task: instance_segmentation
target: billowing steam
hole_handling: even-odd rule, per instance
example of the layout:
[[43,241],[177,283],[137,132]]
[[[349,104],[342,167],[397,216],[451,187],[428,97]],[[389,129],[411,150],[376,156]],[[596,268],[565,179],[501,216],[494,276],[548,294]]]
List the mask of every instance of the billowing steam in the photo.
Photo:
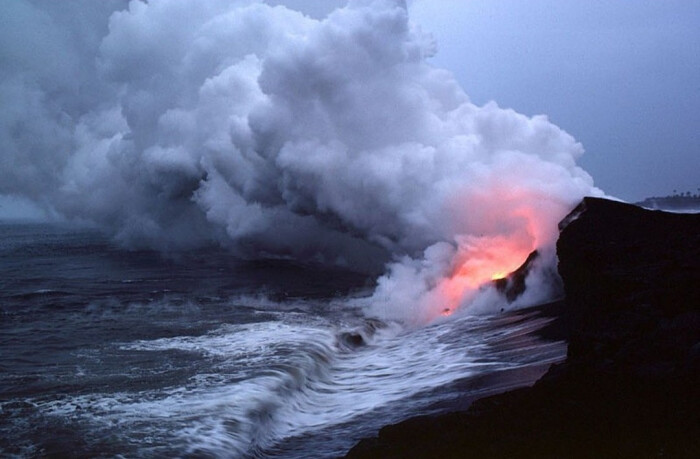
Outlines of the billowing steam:
[[211,0],[200,2],[166,0],[85,2],[17,1],[5,4],[0,33],[0,146],[0,193],[27,197],[65,217],[97,223],[124,244],[170,250],[218,243],[242,257],[290,257],[374,271],[390,261],[371,302],[387,317],[427,320],[467,303],[489,303],[488,296],[479,286],[518,267],[533,249],[541,249],[540,265],[552,265],[557,222],[586,194],[597,193],[588,174],[574,164],[583,147],[543,116],[529,118],[491,103],[481,107],[472,104],[449,72],[431,67],[425,60],[435,51],[433,41],[409,21],[405,3],[394,0],[355,0],[320,21],[285,8],[254,1]]

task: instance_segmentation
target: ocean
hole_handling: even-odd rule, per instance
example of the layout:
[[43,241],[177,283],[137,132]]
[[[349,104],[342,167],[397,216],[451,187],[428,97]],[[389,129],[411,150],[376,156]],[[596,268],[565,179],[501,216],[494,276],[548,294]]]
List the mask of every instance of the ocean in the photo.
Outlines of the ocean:
[[349,271],[283,260],[241,261],[216,248],[165,256],[153,251],[130,251],[119,248],[99,232],[55,224],[4,223],[0,227],[0,453],[5,457],[63,456],[78,457],[338,457],[364,437],[375,435],[380,427],[419,414],[431,414],[464,408],[475,398],[535,382],[548,366],[565,358],[566,344],[543,340],[533,333],[549,321],[531,309],[480,316],[463,311],[421,327],[383,321],[369,315],[357,300],[371,295],[374,278]]

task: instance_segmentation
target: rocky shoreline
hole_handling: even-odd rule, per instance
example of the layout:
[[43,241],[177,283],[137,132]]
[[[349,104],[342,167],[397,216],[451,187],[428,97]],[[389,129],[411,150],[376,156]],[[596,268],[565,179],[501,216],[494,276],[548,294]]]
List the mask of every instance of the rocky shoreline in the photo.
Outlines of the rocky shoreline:
[[670,214],[597,198],[586,198],[561,224],[557,250],[566,299],[555,308],[559,313],[557,331],[564,330],[569,344],[566,362],[554,366],[533,386],[477,400],[466,410],[435,416],[421,416],[382,428],[377,437],[360,441],[348,454],[349,458],[389,457],[509,457],[566,458],[647,457],[700,458],[700,214]]

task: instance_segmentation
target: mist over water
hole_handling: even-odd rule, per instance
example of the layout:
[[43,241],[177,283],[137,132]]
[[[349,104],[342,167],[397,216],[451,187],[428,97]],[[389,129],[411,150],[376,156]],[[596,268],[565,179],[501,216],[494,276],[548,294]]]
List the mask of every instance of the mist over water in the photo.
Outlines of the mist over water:
[[[541,116],[529,118],[493,104],[474,106],[449,72],[425,63],[437,48],[430,35],[411,22],[404,1],[356,0],[318,20],[286,8],[254,1],[156,2],[15,2],[4,6],[0,95],[5,102],[0,122],[1,157],[0,192],[30,199],[65,218],[97,224],[124,246],[168,251],[218,245],[243,258],[285,258],[314,261],[374,273],[386,272],[377,295],[396,305],[397,284],[413,287],[414,309],[422,311],[422,320],[472,301],[476,287],[498,274],[515,269],[533,249],[540,249],[551,265],[557,223],[584,195],[599,194],[589,175],[574,163],[584,150],[572,137]],[[450,293],[434,288],[451,279]]]
[[[0,452],[29,456],[37,454],[246,456],[327,457],[342,454],[357,440],[416,412],[431,413],[463,406],[473,397],[529,383],[565,354],[563,344],[538,341],[530,333],[545,322],[532,312],[492,313],[535,304],[558,295],[554,245],[558,223],[584,195],[601,195],[589,175],[575,164],[584,148],[544,116],[527,117],[493,103],[475,106],[450,73],[425,62],[437,50],[431,36],[411,21],[404,1],[354,0],[320,19],[254,0],[61,2],[20,0],[3,5],[0,32],[0,195],[31,203],[60,219],[99,230],[95,232],[60,227],[1,225],[0,253],[3,372],[0,397]],[[538,253],[525,280],[525,293],[510,303],[491,283],[518,268],[535,249]]]
[[219,252],[197,251],[177,260],[167,260],[152,251],[123,251],[96,232],[45,225],[2,225],[0,247],[0,454],[27,457],[45,456],[136,457],[170,456],[241,457],[338,457],[362,437],[372,435],[382,426],[419,412],[430,413],[461,407],[471,398],[529,383],[565,354],[565,344],[539,341],[529,333],[547,321],[530,312],[498,316],[455,315],[449,320],[418,328],[368,318],[353,303],[369,279],[348,271],[300,265],[292,262],[242,262]]

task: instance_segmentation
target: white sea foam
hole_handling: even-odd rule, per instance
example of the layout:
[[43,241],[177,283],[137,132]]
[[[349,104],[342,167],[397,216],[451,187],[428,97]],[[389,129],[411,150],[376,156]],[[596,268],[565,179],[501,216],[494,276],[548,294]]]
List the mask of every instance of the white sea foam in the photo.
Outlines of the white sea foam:
[[363,334],[366,344],[351,350],[341,345],[338,334],[344,331],[357,332],[362,326],[346,330],[321,319],[301,321],[299,317],[289,313],[283,320],[223,326],[203,336],[183,336],[121,343],[120,351],[154,353],[176,351],[200,354],[200,359],[215,358],[216,364],[192,377],[186,384],[152,390],[84,395],[42,404],[41,408],[52,415],[81,418],[93,425],[93,429],[107,429],[116,424],[126,437],[143,428],[153,440],[150,451],[147,441],[141,451],[164,452],[169,447],[194,454],[214,454],[218,456],[235,456],[267,448],[285,439],[341,424],[399,401],[409,400],[416,394],[446,385],[479,372],[514,368],[527,363],[511,354],[493,350],[493,343],[525,338],[517,347],[552,362],[562,357],[561,346],[549,348],[524,335],[542,323],[534,320],[497,333],[483,334],[492,328],[493,318],[467,315],[409,331],[394,323]]

